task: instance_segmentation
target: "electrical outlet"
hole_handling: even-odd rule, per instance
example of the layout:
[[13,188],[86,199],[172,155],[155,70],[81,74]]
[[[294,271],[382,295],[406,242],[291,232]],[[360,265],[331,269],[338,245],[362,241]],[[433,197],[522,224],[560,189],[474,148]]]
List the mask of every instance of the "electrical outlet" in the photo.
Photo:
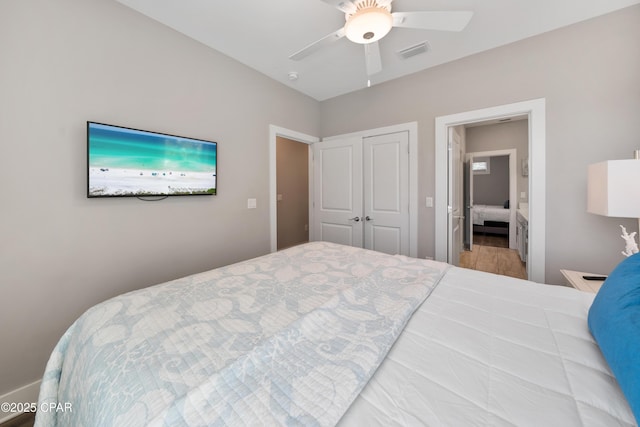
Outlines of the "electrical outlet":
[[425,207],[426,206],[428,208],[432,208],[433,206],[433,197],[426,197]]

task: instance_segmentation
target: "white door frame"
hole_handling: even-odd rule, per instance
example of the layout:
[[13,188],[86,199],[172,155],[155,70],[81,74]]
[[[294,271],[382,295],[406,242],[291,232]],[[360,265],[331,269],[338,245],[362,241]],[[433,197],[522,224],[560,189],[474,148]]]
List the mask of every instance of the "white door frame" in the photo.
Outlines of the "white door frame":
[[[277,189],[276,142],[278,136],[310,145],[320,140],[319,138],[284,128],[273,125],[269,125],[269,182],[270,186],[269,193],[270,235],[270,252],[277,252]],[[309,206],[313,206],[313,165],[312,150],[309,150],[308,164],[309,164],[308,174],[309,178]],[[313,222],[313,210],[309,209],[309,239],[313,241],[313,233],[311,225]]]
[[418,249],[418,145],[418,126],[416,121],[407,123],[383,127],[323,138],[323,141],[353,137],[359,137],[363,138],[392,133],[407,131],[409,135],[409,236],[409,253],[411,257],[417,257]]
[[435,122],[435,252],[436,260],[447,262],[447,237],[448,233],[447,210],[448,172],[447,150],[448,146],[448,127],[500,118],[528,115],[529,149],[529,250],[527,262],[529,273],[529,279],[541,283],[545,283],[546,231],[546,171],[545,167],[546,151],[546,98],[540,98],[527,101],[436,117]]
[[[513,149],[496,150],[488,151],[466,153],[466,159],[468,162],[471,157],[484,157],[505,156],[509,156],[509,196],[510,204],[509,227],[509,249],[517,249],[515,240],[516,228],[517,194],[517,149]],[[471,234],[473,234],[473,222],[472,224]]]

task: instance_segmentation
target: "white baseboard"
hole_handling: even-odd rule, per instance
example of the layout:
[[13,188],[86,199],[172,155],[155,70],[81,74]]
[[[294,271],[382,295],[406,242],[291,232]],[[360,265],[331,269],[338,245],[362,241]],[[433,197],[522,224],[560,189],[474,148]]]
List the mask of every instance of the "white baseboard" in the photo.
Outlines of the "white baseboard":
[[[39,380],[19,388],[1,396],[0,397],[0,404],[7,402],[8,403],[32,403],[37,404],[41,380]],[[0,412],[0,423],[5,422],[21,414],[18,412]]]

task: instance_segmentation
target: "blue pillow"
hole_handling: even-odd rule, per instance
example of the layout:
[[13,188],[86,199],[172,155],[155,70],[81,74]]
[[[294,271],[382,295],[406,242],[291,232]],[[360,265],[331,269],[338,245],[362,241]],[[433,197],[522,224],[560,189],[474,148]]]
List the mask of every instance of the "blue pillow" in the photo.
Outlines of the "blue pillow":
[[634,414],[636,421],[640,423],[640,252],[627,258],[618,265],[605,281],[595,298],[589,311],[588,324],[591,332],[616,378]]

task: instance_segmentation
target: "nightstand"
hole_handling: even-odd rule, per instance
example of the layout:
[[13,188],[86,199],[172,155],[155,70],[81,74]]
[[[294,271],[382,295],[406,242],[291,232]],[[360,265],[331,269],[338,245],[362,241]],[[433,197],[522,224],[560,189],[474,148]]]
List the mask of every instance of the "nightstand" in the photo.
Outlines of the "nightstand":
[[564,277],[568,285],[576,289],[586,292],[597,293],[600,288],[604,282],[604,280],[586,280],[581,276],[606,276],[591,273],[568,270],[561,270],[560,271]]

